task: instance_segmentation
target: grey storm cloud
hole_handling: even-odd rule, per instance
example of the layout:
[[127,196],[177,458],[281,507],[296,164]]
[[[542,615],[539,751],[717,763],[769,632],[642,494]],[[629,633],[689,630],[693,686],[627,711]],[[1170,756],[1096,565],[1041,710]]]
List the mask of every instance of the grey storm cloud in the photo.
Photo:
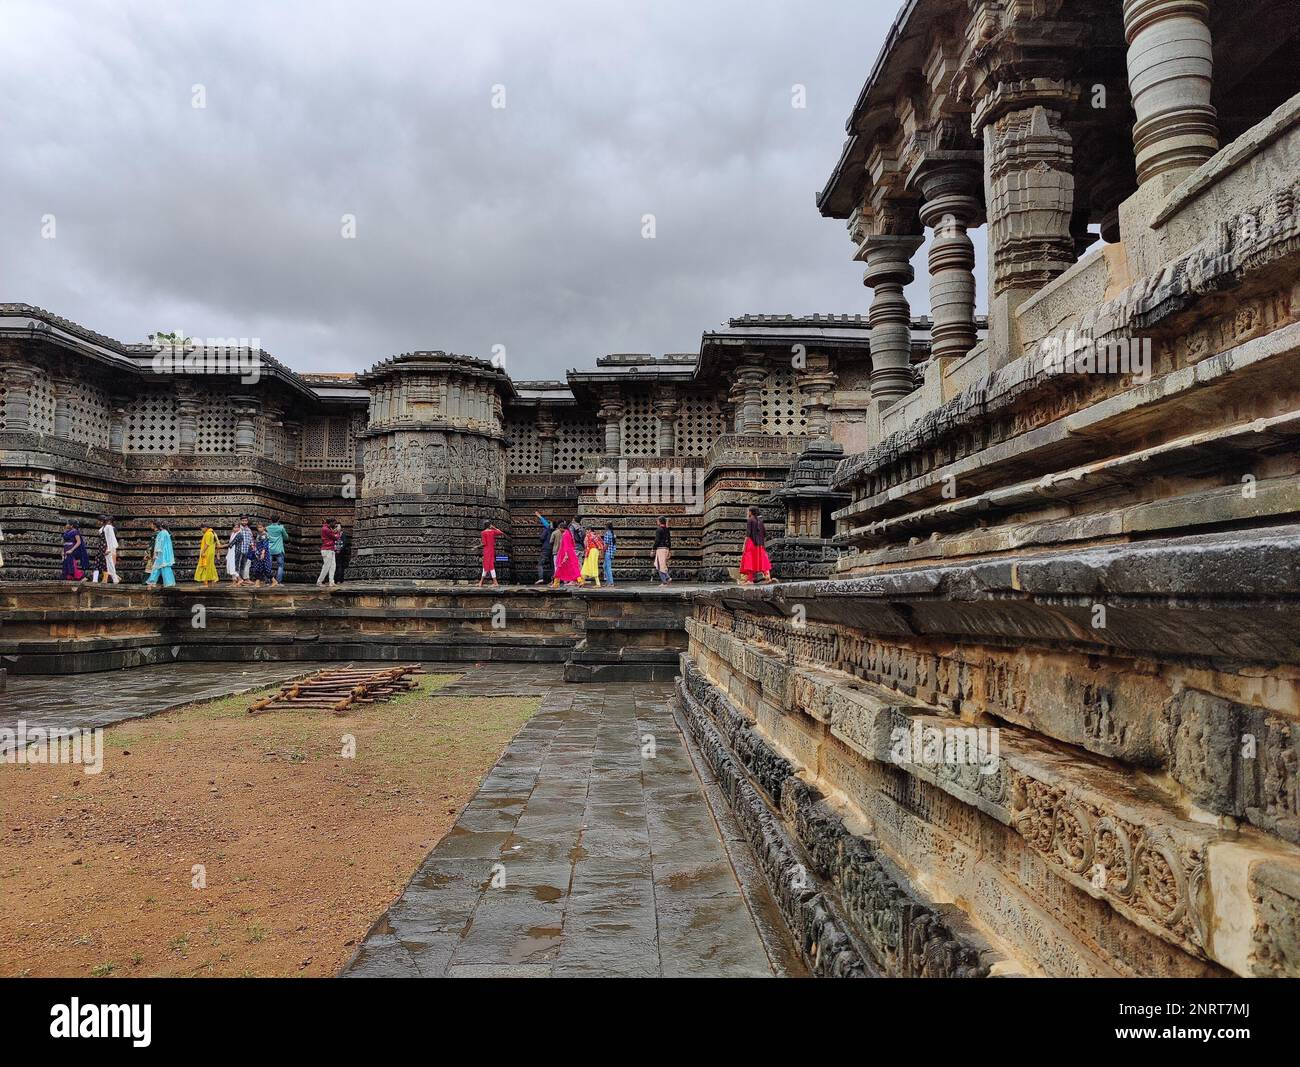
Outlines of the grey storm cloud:
[[[855,4],[843,0],[581,3],[110,2],[60,5],[10,0],[0,8],[0,94],[8,131],[0,166],[0,299],[38,304],[124,341],[175,328],[198,337],[257,337],[270,352],[300,370],[348,370],[411,348],[442,348],[484,356],[501,344],[515,378],[553,377],[609,351],[693,351],[701,332],[741,313],[865,312],[870,300],[841,222],[819,218],[813,201],[841,151],[845,120],[895,13],[889,3]],[[923,249],[910,295],[916,311],[926,310]],[[792,107],[794,86],[806,86],[806,108]],[[641,237],[646,214],[655,216],[655,239]],[[343,238],[344,216],[354,216],[356,237]]]

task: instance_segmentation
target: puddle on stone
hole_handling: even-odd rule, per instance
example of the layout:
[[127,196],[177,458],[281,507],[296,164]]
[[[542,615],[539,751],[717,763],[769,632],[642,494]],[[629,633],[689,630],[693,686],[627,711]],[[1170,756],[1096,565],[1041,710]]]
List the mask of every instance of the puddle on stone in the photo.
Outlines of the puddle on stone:
[[537,886],[532,889],[533,896],[538,900],[545,902],[552,902],[557,900],[565,895],[565,891],[552,886]]
[[506,962],[514,964],[537,962],[558,949],[562,931],[561,927],[532,927],[526,931],[524,939],[514,946]]

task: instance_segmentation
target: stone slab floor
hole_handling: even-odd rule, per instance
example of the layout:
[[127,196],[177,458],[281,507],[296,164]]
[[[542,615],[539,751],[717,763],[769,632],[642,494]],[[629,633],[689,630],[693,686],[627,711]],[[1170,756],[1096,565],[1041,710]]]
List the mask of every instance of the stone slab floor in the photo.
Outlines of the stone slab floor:
[[762,976],[803,974],[760,873],[698,756],[692,753],[670,709],[668,683],[563,684],[557,667],[487,664],[473,669],[444,692],[483,695],[538,692],[544,696],[538,713],[521,729],[449,832],[433,850],[398,901],[378,922],[344,973],[349,977]]
[[196,663],[150,666],[86,674],[9,676],[0,697],[0,727],[14,728],[21,719],[29,726],[91,729],[193,703],[247,691],[307,674],[329,664],[275,663]]

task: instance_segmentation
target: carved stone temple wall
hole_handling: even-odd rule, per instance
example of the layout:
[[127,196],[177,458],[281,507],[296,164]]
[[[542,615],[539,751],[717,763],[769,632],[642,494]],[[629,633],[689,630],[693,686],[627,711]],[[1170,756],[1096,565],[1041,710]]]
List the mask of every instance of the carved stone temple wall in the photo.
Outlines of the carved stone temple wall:
[[[865,316],[746,315],[703,334],[698,353],[608,355],[558,381],[516,381],[483,360],[435,352],[406,353],[356,373],[297,373],[262,350],[235,353],[192,338],[177,347],[119,342],[29,304],[0,306],[0,529],[5,537],[0,581],[58,578],[62,525],[73,520],[97,550],[98,514],[112,513],[121,542],[120,572],[127,581],[140,580],[154,517],[170,526],[178,556],[178,578],[192,574],[203,529],[211,525],[223,541],[241,514],[261,523],[278,516],[289,530],[287,577],[293,583],[316,579],[321,522],[337,517],[350,535],[347,580],[387,581],[476,579],[482,522],[493,521],[507,533],[498,543],[502,579],[531,582],[537,578],[539,511],[554,521],[614,522],[618,541],[614,576],[622,581],[648,579],[656,519],[667,515],[674,531],[673,574],[679,579],[736,577],[748,505],[760,506],[774,539],[784,527],[788,473],[805,448],[831,443],[853,453],[872,441],[870,324]],[[788,554],[788,574],[830,573],[837,553],[824,526],[813,536],[804,530]],[[914,379],[931,359],[929,319],[911,321],[907,372]]]
[[464,578],[481,570],[480,532],[487,521],[500,528],[505,526],[506,445],[502,427],[503,394],[511,389],[508,377],[489,362],[437,352],[408,354],[380,362],[357,379],[370,390],[369,422],[361,435],[364,477],[356,512],[356,549],[353,555],[353,575],[361,581]]
[[[791,469],[781,495],[805,525],[817,493],[835,493],[835,576],[769,588],[721,589],[698,596],[679,686],[679,708],[758,851],[782,909],[816,974],[984,976],[1300,976],[1300,207],[1300,78],[1288,5],[1180,2],[920,0],[904,8],[849,120],[849,140],[819,201],[823,215],[846,220],[872,296],[872,441],[821,472],[811,452]],[[909,390],[891,372],[910,244],[929,241],[933,345]],[[961,239],[988,225],[987,332],[972,333],[964,297],[972,268]],[[1262,41],[1258,26],[1288,27]]]

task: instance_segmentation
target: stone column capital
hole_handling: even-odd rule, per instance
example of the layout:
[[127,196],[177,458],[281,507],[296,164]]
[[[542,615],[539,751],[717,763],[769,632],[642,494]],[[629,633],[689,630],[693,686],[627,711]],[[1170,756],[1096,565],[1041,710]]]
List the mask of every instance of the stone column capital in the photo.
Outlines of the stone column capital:
[[911,258],[924,242],[923,235],[907,236],[878,234],[867,237],[863,244],[867,265],[864,275],[864,285],[874,288],[883,282],[897,281],[908,285],[914,278],[914,272],[910,264]]
[[919,215],[922,225],[937,229],[948,215],[962,226],[977,226],[983,223],[983,153],[978,151],[932,151],[923,156],[909,176],[909,182],[921,191],[922,199]]

